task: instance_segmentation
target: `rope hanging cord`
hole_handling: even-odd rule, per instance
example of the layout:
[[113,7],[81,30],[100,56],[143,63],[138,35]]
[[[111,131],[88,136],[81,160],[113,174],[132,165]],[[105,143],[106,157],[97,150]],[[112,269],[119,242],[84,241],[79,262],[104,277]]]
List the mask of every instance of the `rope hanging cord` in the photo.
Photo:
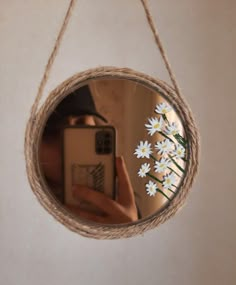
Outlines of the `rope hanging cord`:
[[[31,115],[33,116],[36,114],[38,105],[40,100],[42,96],[47,82],[50,75],[51,69],[56,57],[63,38],[64,34],[66,30],[71,16],[77,0],[71,0],[68,8],[63,22],[57,38],[54,47],[46,65],[43,77],[40,83],[36,97],[33,105],[31,109]],[[178,95],[181,96],[181,92],[175,76],[168,59],[162,43],[160,39],[159,33],[157,29],[154,24],[154,21],[149,8],[147,0],[140,0],[143,6],[146,16],[149,25],[154,37],[155,41],[160,52],[164,62],[175,90]]]
[[39,86],[37,94],[33,105],[31,109],[31,115],[33,116],[36,114],[38,105],[40,100],[42,96],[47,82],[54,62],[56,57],[64,35],[74,8],[76,3],[76,0],[71,0],[61,27],[54,46],[45,68],[44,74]]

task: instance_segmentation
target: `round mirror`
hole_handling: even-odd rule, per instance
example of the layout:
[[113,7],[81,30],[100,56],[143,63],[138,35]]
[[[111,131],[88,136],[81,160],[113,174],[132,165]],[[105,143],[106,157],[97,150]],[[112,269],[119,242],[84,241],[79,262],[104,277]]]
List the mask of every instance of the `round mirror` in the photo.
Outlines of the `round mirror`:
[[68,211],[74,216],[79,219],[102,224],[124,224],[145,219],[165,209],[178,192],[188,167],[188,142],[182,122],[176,109],[160,89],[151,88],[142,82],[125,78],[105,77],[86,80],[77,86],[58,103],[50,113],[44,125],[39,144],[39,162],[41,174],[53,197]]

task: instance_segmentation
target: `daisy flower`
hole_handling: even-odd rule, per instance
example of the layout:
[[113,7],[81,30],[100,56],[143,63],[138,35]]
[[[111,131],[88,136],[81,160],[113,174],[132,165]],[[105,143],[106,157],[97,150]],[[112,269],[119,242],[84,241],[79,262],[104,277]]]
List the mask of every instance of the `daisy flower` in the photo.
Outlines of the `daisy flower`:
[[155,148],[158,150],[158,154],[166,154],[170,153],[173,149],[173,145],[174,146],[172,142],[168,139],[165,139],[165,140],[158,142],[155,144]]
[[164,102],[162,103],[161,103],[157,105],[156,104],[155,112],[159,114],[165,114],[172,110],[171,106],[168,104]]
[[174,174],[175,173],[169,173],[171,174],[166,174],[168,175],[164,176],[163,187],[164,189],[168,189],[169,188],[174,184],[176,180]]
[[170,159],[162,158],[161,159],[161,160],[155,162],[154,168],[155,172],[156,172],[160,173],[165,171],[171,164],[172,163]]
[[160,119],[156,118],[149,118],[148,120],[149,124],[145,124],[146,127],[148,131],[148,135],[149,134],[152,136],[154,133],[162,130],[163,122],[163,120],[161,116]]
[[137,154],[137,158],[150,158],[150,154],[152,153],[151,147],[151,143],[148,143],[148,141],[142,142],[144,141],[140,141],[140,143],[137,147],[134,153],[136,156]]
[[141,165],[141,167],[138,172],[138,175],[143,178],[144,177],[146,177],[146,175],[150,170],[150,164],[149,163],[145,163]]
[[157,191],[157,187],[156,183],[155,183],[151,181],[148,181],[150,182],[146,184],[146,190],[148,195],[151,196],[155,196],[155,195]]
[[173,135],[173,136],[179,133],[179,129],[177,123],[173,122],[174,123],[170,123],[166,126],[165,133],[168,135]]
[[185,154],[185,149],[182,145],[178,144],[175,149],[172,153],[176,158],[184,158]]

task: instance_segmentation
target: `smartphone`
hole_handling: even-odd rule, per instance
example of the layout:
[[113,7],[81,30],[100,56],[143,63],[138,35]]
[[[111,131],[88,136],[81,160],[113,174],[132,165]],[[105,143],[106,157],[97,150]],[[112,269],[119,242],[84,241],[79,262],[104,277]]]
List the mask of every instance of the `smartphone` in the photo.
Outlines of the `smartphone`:
[[[115,156],[116,152],[115,148],[116,144],[116,132],[114,127],[110,126],[83,126],[69,126],[64,128],[63,135],[63,164],[64,186],[64,203],[72,205],[82,205],[72,196],[72,185],[84,185],[96,191],[103,193],[114,200],[116,195],[115,190]],[[87,207],[89,206],[87,205],[83,204]]]

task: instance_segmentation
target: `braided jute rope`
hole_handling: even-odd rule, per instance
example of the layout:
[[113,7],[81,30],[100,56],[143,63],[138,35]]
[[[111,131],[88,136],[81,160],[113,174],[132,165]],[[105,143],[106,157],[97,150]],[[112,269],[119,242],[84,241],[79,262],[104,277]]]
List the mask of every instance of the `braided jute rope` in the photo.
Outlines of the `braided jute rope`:
[[[53,51],[49,59],[34,103],[31,109],[30,117],[26,127],[25,140],[25,149],[26,169],[30,185],[32,189],[42,206],[57,220],[71,230],[84,236],[99,239],[110,239],[130,237],[143,233],[158,226],[174,215],[183,205],[185,201],[196,175],[198,168],[199,146],[199,134],[190,109],[181,95],[180,90],[176,81],[165,54],[158,45],[170,75],[174,88],[161,80],[153,78],[145,74],[127,68],[107,67],[100,67],[84,71],[76,74],[66,80],[51,92],[43,104],[40,108],[38,106],[52,66],[74,6],[75,0],[70,1],[68,10],[54,47]],[[74,216],[61,205],[52,195],[41,172],[38,154],[39,145],[41,140],[41,136],[46,122],[48,118],[59,102],[69,94],[92,79],[98,79],[100,78],[120,78],[135,81],[161,93],[171,104],[179,116],[183,124],[188,142],[188,161],[186,169],[186,173],[179,188],[177,193],[169,203],[160,211],[149,217],[130,224],[110,225],[96,224],[79,218]],[[154,29],[155,38],[162,47],[157,31],[155,29],[146,1],[140,0],[144,6],[149,23]]]

